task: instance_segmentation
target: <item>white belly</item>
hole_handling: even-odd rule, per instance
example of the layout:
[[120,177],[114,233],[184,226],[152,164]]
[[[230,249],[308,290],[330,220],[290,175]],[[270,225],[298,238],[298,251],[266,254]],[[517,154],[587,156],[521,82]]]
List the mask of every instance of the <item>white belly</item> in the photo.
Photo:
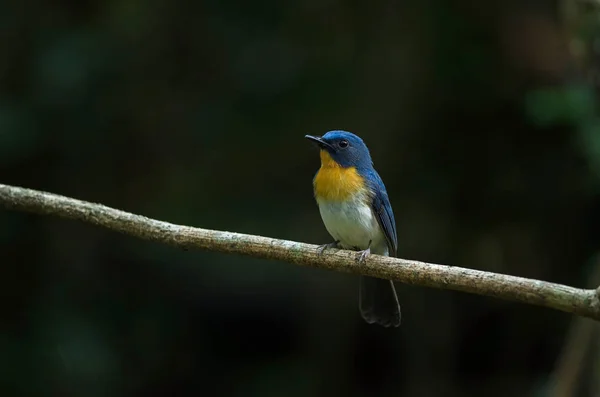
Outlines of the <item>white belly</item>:
[[343,202],[336,202],[321,200],[317,199],[321,216],[325,226],[330,235],[344,248],[349,249],[358,249],[363,250],[368,248],[371,241],[371,252],[375,254],[388,255],[387,243],[371,207],[364,202],[364,198],[357,195],[354,199]]

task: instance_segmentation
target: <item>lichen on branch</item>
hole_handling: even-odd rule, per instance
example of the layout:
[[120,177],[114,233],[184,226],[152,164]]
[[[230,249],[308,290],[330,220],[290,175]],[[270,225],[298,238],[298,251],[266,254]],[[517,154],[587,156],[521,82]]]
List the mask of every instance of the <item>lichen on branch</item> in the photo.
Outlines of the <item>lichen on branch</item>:
[[477,270],[374,255],[368,257],[365,264],[358,264],[356,252],[332,249],[319,256],[316,245],[246,234],[197,228],[173,224],[122,211],[98,204],[40,191],[0,184],[0,204],[8,209],[60,217],[84,222],[143,239],[187,249],[194,249],[242,255],[291,263],[299,265],[383,278],[414,285],[459,291],[526,303],[541,306],[600,320],[600,304],[597,291],[593,289],[581,289],[554,283]]

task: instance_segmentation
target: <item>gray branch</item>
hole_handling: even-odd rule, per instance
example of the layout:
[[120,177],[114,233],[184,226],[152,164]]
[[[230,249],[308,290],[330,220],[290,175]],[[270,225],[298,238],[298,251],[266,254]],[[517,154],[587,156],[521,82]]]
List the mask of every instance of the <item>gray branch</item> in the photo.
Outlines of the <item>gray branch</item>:
[[470,269],[374,255],[369,256],[365,264],[358,264],[356,252],[332,249],[319,256],[314,245],[253,235],[196,228],[172,224],[125,212],[102,205],[35,190],[0,184],[0,204],[9,209],[56,216],[86,222],[128,235],[186,249],[197,249],[218,252],[240,254],[259,258],[283,261],[299,265],[377,277],[415,285],[460,291],[537,305],[600,320],[600,303],[597,290],[576,288],[542,281]]

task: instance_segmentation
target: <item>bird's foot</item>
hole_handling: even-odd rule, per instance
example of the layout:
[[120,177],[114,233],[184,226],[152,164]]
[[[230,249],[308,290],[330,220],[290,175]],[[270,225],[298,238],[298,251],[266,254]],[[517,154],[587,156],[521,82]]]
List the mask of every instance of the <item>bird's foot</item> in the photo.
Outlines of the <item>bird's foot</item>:
[[331,248],[338,248],[339,241],[334,241],[334,242],[326,244],[320,245],[317,249],[317,251],[318,255],[322,255],[325,250]]
[[368,248],[362,251],[359,251],[359,255],[358,262],[362,264],[366,263],[366,259],[371,253],[370,247],[368,247]]

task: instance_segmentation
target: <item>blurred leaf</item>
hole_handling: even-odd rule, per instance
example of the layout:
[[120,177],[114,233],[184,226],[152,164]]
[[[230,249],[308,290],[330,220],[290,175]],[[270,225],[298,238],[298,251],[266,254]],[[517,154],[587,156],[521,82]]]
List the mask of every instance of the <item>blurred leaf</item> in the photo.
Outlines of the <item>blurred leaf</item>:
[[596,186],[598,186],[600,181],[600,121],[596,118],[585,123],[581,128],[579,134],[582,145],[582,149],[586,156],[589,164],[596,178]]
[[99,34],[93,31],[77,31],[51,38],[48,44],[42,47],[37,56],[33,70],[34,74],[38,98],[43,104],[51,106],[71,106],[76,104],[86,96],[91,94],[90,89],[96,81],[97,73],[110,63],[108,54]]
[[11,163],[22,161],[35,153],[40,144],[40,136],[35,116],[31,111],[20,105],[7,103],[0,103],[0,165],[7,165]]
[[71,385],[80,390],[81,395],[92,396],[113,396],[113,389],[118,382],[119,362],[118,357],[106,341],[97,326],[86,323],[79,318],[72,316],[64,319],[64,323],[57,325],[58,338],[61,342],[56,345],[56,350],[64,366]]
[[282,395],[282,391],[285,391],[285,396],[292,397],[296,396],[300,397],[317,395],[320,377],[312,372],[313,367],[304,363],[300,360],[295,359],[291,359],[286,362],[273,362],[269,365],[257,366],[254,372],[249,378],[247,382],[240,382],[237,395],[244,396],[250,396],[277,397]]
[[589,87],[572,87],[565,88],[552,88],[535,90],[527,94],[525,98],[525,109],[532,121],[537,125],[541,127],[547,127],[555,124],[564,123],[577,123],[594,114],[595,102],[594,92]]

